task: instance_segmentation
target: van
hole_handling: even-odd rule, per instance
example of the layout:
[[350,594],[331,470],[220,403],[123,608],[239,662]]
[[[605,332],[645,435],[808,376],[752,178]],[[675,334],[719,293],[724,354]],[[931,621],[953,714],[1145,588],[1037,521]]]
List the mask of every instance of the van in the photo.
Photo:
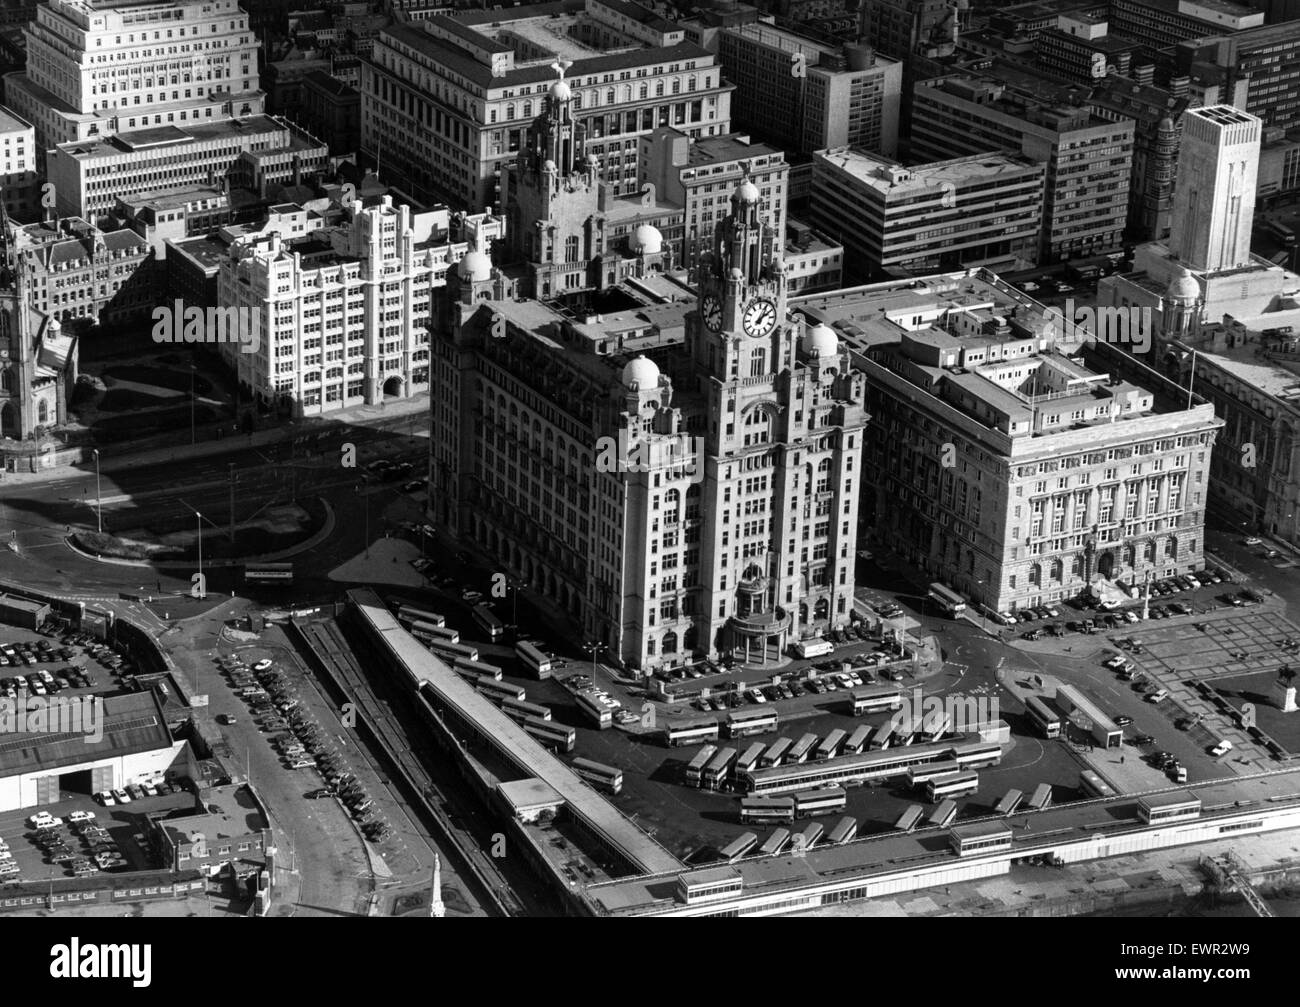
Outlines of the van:
[[1187,783],[1188,779],[1187,768],[1180,764],[1176,763],[1170,766],[1168,772],[1170,776],[1176,783],[1183,784]]
[[1168,690],[1163,688],[1147,696],[1147,701],[1156,704],[1160,703],[1167,698],[1169,694]]
[[1232,742],[1226,739],[1220,741],[1210,749],[1210,754],[1217,758],[1225,755],[1232,750],[1233,746]]

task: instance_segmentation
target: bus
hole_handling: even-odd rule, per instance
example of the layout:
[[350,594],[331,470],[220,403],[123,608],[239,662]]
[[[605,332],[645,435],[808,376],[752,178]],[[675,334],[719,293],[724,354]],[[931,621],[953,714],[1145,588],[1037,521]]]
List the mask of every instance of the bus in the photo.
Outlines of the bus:
[[789,843],[791,838],[791,830],[784,828],[778,828],[762,845],[759,851],[761,855],[776,855],[782,852]]
[[720,790],[730,772],[737,755],[736,749],[731,748],[723,748],[716,753],[703,771],[701,778],[701,789]]
[[793,744],[790,738],[781,737],[767,747],[760,758],[759,768],[767,768],[781,765],[786,754]]
[[1092,797],[1107,798],[1116,796],[1114,790],[1102,780],[1098,774],[1091,770],[1085,770],[1080,773],[1080,789],[1088,796]]
[[524,720],[522,725],[525,731],[541,743],[565,753],[571,752],[575,746],[576,734],[573,728],[551,722],[529,717]]
[[807,733],[802,736],[791,748],[786,757],[785,765],[792,765],[802,763],[807,760],[818,740],[815,734]]
[[293,564],[289,562],[251,563],[244,566],[244,580],[246,584],[273,584],[286,586],[293,583]]
[[870,750],[874,750],[878,751],[888,749],[890,745],[890,741],[894,733],[894,725],[892,721],[887,721],[877,726],[872,735],[869,745]]
[[896,711],[902,707],[902,692],[891,686],[877,686],[869,688],[855,690],[850,693],[851,707],[853,716],[860,716],[865,714],[886,711]]
[[1043,734],[1046,739],[1054,739],[1060,736],[1062,728],[1061,716],[1052,709],[1042,697],[1032,696],[1025,701],[1026,713],[1029,719]]
[[849,736],[844,746],[844,751],[848,754],[860,754],[866,747],[873,731],[868,725],[859,725]]
[[985,768],[999,764],[1002,757],[1002,747],[999,743],[993,742],[986,743],[977,741],[973,742],[959,743],[953,745],[953,757],[962,769],[976,769]]
[[790,797],[748,797],[741,800],[740,818],[742,823],[765,822],[794,822],[794,800]]
[[431,642],[455,645],[460,644],[460,634],[456,630],[420,621],[411,624],[408,628],[410,634],[422,642]]
[[1052,803],[1052,788],[1050,784],[1043,783],[1037,786],[1033,794],[1027,803],[1027,810],[1039,811],[1044,810],[1050,807]]
[[1014,814],[1019,807],[1024,797],[1023,791],[1016,789],[1011,789],[1001,798],[995,808],[995,813],[1005,817]]
[[802,851],[812,849],[821,838],[824,832],[824,828],[820,823],[814,822],[806,826],[795,838],[795,848]]
[[848,733],[841,729],[835,729],[826,736],[817,747],[815,751],[815,760],[822,761],[833,758],[839,755],[841,747]]
[[830,642],[820,638],[813,638],[805,640],[800,640],[790,645],[790,649],[793,656],[800,659],[806,659],[824,656],[833,652],[834,647]]
[[479,603],[472,609],[472,619],[487,636],[490,641],[496,641],[503,636],[506,630],[505,624],[495,613],[488,603]]
[[399,623],[407,627],[415,623],[425,623],[442,628],[446,625],[445,617],[439,613],[407,604],[401,604],[396,613]]
[[778,720],[776,711],[751,710],[728,713],[726,723],[728,736],[733,739],[758,734],[768,733],[777,729]]
[[797,818],[813,817],[843,811],[846,805],[847,797],[846,791],[840,787],[828,787],[794,794],[795,814]]
[[928,802],[933,803],[949,798],[955,798],[968,796],[977,792],[979,785],[979,778],[976,772],[960,772],[954,774],[933,778],[926,783],[926,791]]
[[942,801],[927,820],[927,824],[940,827],[947,827],[957,815],[957,806],[951,798]]
[[836,824],[829,834],[828,840],[831,844],[838,845],[849,842],[856,837],[858,828],[858,821],[851,816],[845,816]]
[[983,822],[969,825],[953,827],[949,837],[951,847],[958,856],[965,856],[980,853],[1000,852],[1010,850],[1013,842],[1013,830],[1005,824],[996,822]]
[[572,768],[577,775],[600,788],[617,795],[621,790],[623,783],[623,774],[621,770],[583,758],[575,758],[572,764]]
[[479,677],[489,677],[501,682],[503,675],[503,670],[498,667],[461,658],[456,660],[453,665],[454,669],[463,676],[473,680]]
[[967,603],[961,595],[939,582],[930,584],[929,591],[929,598],[937,603],[945,613],[951,616],[958,616],[967,609]]
[[1196,819],[1200,817],[1202,806],[1201,800],[1192,794],[1178,793],[1138,799],[1138,816],[1145,824],[1164,824],[1172,822]]
[[735,767],[736,771],[747,771],[756,767],[763,753],[765,746],[760,743],[755,743],[748,748],[737,760]]
[[526,701],[526,691],[521,687],[486,676],[480,676],[474,684],[477,691],[497,703],[510,699],[520,702]]
[[894,825],[894,829],[904,832],[911,832],[916,826],[924,813],[924,807],[919,804],[912,804],[899,816]]
[[698,788],[701,784],[703,770],[717,751],[717,747],[713,745],[705,745],[693,757],[685,769],[685,778],[687,785]]
[[667,746],[672,747],[716,741],[719,739],[719,724],[715,719],[706,721],[694,721],[674,725],[665,729],[664,734]]
[[521,641],[515,646],[516,655],[525,668],[539,679],[545,679],[551,677],[552,671],[552,660],[550,656],[534,644],[526,641]]
[[464,644],[457,644],[436,640],[429,639],[421,641],[428,650],[452,664],[458,659],[462,659],[470,661],[479,661],[479,652],[475,646]]
[[962,766],[954,760],[947,759],[915,765],[909,769],[909,785],[915,788],[923,786],[930,780],[936,777],[944,776],[962,771]]
[[504,698],[501,703],[501,710],[514,719],[519,720],[529,716],[548,721],[552,720],[552,712],[549,707],[524,701],[523,702],[510,698]]
[[719,851],[721,857],[729,863],[733,863],[739,860],[751,851],[758,843],[758,838],[753,832],[746,832]]
[[575,694],[575,703],[580,713],[589,721],[601,731],[612,727],[613,721],[613,710],[601,702],[599,697],[590,692],[580,692]]

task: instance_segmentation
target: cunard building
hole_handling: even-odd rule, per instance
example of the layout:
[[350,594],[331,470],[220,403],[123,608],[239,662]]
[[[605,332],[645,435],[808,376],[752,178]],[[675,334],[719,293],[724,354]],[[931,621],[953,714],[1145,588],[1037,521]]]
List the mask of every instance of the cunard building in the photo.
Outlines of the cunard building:
[[[607,250],[588,240],[589,213],[569,211],[565,201],[589,201],[590,158],[573,126],[568,89],[558,81],[534,130],[520,168],[540,171],[547,189],[547,224],[526,263],[493,264],[481,250],[467,254],[448,281],[447,315],[432,343],[431,511],[433,519],[495,558],[502,570],[564,611],[614,661],[642,670],[728,652],[752,664],[774,663],[791,640],[847,619],[852,605],[857,503],[865,415],[863,378],[853,373],[833,331],[789,314],[780,240],[757,188],[748,178],[739,185],[702,261],[698,295],[667,271],[651,234],[619,272],[625,282],[608,286]],[[596,261],[573,271],[585,292],[554,282],[545,301],[515,297],[521,282],[546,290],[548,250],[573,247]]]

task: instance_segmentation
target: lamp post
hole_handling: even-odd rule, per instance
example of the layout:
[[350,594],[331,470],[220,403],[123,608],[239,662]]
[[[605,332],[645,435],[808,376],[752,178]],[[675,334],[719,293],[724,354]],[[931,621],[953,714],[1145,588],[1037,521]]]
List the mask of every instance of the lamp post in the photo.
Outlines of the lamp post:
[[96,500],[97,522],[97,531],[102,534],[102,502],[100,476],[100,454],[98,449],[91,449],[95,459],[96,471],[96,475],[97,495]]
[[197,528],[198,536],[198,565],[200,600],[204,598],[206,593],[204,587],[202,576],[202,517],[201,513],[196,511]]
[[596,681],[595,677],[596,671],[596,656],[605,646],[597,641],[587,641],[582,644],[582,649],[586,652],[590,653],[592,665],[592,683]]

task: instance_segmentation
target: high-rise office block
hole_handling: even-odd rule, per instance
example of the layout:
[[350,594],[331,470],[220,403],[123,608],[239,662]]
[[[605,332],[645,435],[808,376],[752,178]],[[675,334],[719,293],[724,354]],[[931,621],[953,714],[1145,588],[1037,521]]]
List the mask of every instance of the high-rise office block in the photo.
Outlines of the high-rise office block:
[[1197,271],[1220,271],[1250,264],[1250,245],[1261,134],[1260,119],[1227,105],[1188,110],[1182,118],[1182,134],[1169,247],[1188,268]]
[[1176,52],[1177,73],[1218,87],[1221,94],[1232,94],[1239,85],[1247,89],[1244,110],[1259,117],[1265,126],[1289,128],[1300,124],[1300,19],[1282,23],[1265,25],[1211,36],[1192,38],[1179,43]]

